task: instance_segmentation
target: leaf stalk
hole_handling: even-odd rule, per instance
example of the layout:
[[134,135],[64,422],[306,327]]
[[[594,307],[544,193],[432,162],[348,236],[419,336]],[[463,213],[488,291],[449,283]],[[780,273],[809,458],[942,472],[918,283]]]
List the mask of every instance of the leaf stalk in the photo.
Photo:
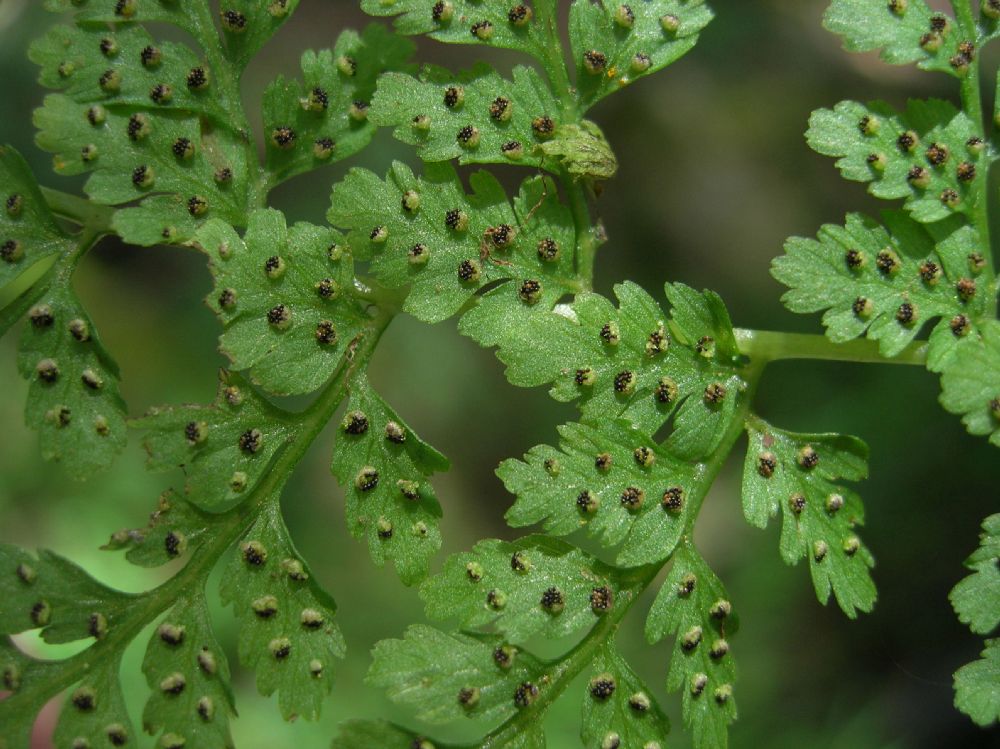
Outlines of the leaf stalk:
[[751,358],[767,363],[780,360],[803,359],[878,364],[896,364],[926,366],[928,343],[924,341],[914,341],[896,356],[889,359],[878,352],[878,343],[865,339],[858,339],[842,343],[833,342],[822,335],[757,330],[736,328],[734,332],[741,353]]
[[[977,53],[969,63],[967,72],[961,80],[960,92],[963,109],[984,135],[988,132],[988,122],[984,114],[980,77],[981,63],[980,47],[983,39],[974,17],[970,0],[952,0],[951,3],[962,39],[975,42]],[[989,178],[985,175],[973,182],[970,198],[973,204],[972,220],[980,236],[984,256],[987,262],[983,273],[991,287],[995,278],[995,270],[990,232],[989,209],[987,195]]]

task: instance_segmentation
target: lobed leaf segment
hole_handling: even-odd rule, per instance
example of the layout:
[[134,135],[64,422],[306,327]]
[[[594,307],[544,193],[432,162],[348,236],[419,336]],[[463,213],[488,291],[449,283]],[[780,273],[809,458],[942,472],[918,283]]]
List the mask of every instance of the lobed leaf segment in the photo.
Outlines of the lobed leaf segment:
[[[1000,568],[997,563],[1000,558],[1000,515],[991,515],[983,521],[980,547],[966,560],[966,566],[973,572],[957,584],[951,592],[950,599],[958,618],[977,634],[988,635],[995,631],[1000,623]],[[987,638],[981,658],[960,668],[954,673],[955,706],[980,725],[987,726],[1000,720],[1000,690],[997,685],[997,676],[1000,665],[1000,640]]]

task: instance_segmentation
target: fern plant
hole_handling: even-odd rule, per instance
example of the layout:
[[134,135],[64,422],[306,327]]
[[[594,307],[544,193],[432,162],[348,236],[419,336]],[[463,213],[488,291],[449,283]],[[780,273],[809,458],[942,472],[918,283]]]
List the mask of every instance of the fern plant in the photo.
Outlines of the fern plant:
[[[854,483],[866,477],[868,448],[854,436],[788,431],[754,410],[754,395],[768,363],[789,358],[904,362],[942,373],[942,403],[976,433],[1000,446],[1000,340],[986,182],[995,151],[982,110],[978,51],[998,34],[1000,3],[955,1],[953,16],[933,12],[922,0],[833,0],[825,22],[853,50],[881,49],[883,60],[944,72],[959,80],[962,108],[939,100],[913,102],[899,115],[886,104],[842,103],[811,118],[809,143],[879,197],[904,201],[877,219],[854,214],[813,240],[792,239],[772,268],[792,312],[824,312],[827,337],[736,329],[720,296],[670,281],[659,300],[628,279],[614,287],[614,300],[593,291],[595,256],[606,238],[592,206],[618,167],[612,147],[588,113],[594,104],[687,54],[714,15],[703,0],[643,0],[629,4],[573,0],[565,30],[556,0],[526,4],[454,0],[362,0],[362,9],[395,22],[342,33],[331,50],[303,54],[300,79],[273,81],[263,94],[263,149],[258,149],[239,85],[248,62],[296,10],[297,0],[226,0],[217,14],[201,0],[46,0],[46,8],[70,14],[30,48],[43,85],[55,90],[36,112],[37,142],[63,174],[88,174],[84,198],[40,186],[16,151],[1,149],[0,283],[21,286],[0,314],[0,333],[25,318],[17,367],[30,385],[26,414],[46,456],[80,479],[108,468],[132,431],[141,433],[151,470],[184,469],[184,484],[164,492],[146,526],[113,534],[107,546],[140,567],[174,566],[163,585],[135,595],[113,590],[56,553],[0,546],[0,617],[4,698],[0,703],[0,747],[26,747],[36,715],[51,698],[66,693],[53,742],[77,749],[139,742],[118,678],[124,649],[151,628],[143,668],[150,690],[141,725],[163,748],[231,746],[231,666],[213,631],[205,590],[210,572],[225,564],[220,595],[239,623],[238,658],[286,719],[318,717],[346,646],[329,597],[285,529],[279,498],[293,470],[329,421],[338,423],[330,470],[345,492],[347,525],[378,566],[390,561],[404,585],[418,585],[429,620],[375,646],[368,680],[430,725],[473,720],[484,732],[468,746],[542,748],[546,710],[559,698],[582,701],[580,736],[587,747],[663,747],[670,725],[656,698],[615,643],[620,624],[646,590],[656,591],[644,625],[649,643],[674,639],[666,686],[679,694],[685,726],[698,749],[725,747],[736,713],[739,609],[694,542],[694,528],[707,493],[746,433],[742,499],[747,522],[761,529],[780,513],[780,555],[789,565],[805,560],[820,603],[833,598],[850,619],[874,608],[873,557],[858,535],[865,513]],[[547,444],[502,463],[496,473],[515,499],[505,518],[512,528],[540,526],[542,532],[509,541],[485,539],[429,574],[442,541],[432,475],[449,466],[371,385],[366,370],[388,324],[401,313],[431,324],[457,317],[458,332],[495,351],[512,385],[539,387],[579,411]],[[78,263],[108,233],[134,245],[184,245],[204,253],[214,286],[206,301],[221,322],[220,348],[230,361],[212,404],[163,406],[132,419],[119,394],[117,368],[70,282]],[[356,155],[382,126],[416,150],[421,169],[395,162],[384,176],[356,166],[333,186],[327,224],[293,223],[267,204],[271,189],[295,176]],[[952,599],[962,620],[985,635],[998,626],[997,521],[994,515]],[[1000,719],[998,641],[988,641],[983,659],[956,672],[957,705],[983,726]],[[507,77],[484,63],[459,72],[411,63],[418,33],[443,42],[513,50],[522,60]],[[392,720],[344,722],[334,748],[452,746]],[[89,646],[63,660],[34,660],[9,636],[34,629],[50,644],[88,640]],[[520,165],[524,178],[512,197],[491,170],[459,171],[456,165]],[[150,32],[165,22],[185,32],[188,44],[156,40]],[[285,396],[313,395],[303,409]]]

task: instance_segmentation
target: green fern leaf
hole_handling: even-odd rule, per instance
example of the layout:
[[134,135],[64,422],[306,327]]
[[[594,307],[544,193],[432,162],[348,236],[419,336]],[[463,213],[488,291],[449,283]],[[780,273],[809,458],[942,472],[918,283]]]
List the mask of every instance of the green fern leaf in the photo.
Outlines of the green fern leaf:
[[576,71],[576,85],[579,98],[585,109],[637,79],[661,69],[680,58],[695,46],[700,32],[713,19],[713,12],[703,0],[657,0],[627,4],[608,2],[594,3],[589,0],[574,0],[570,11],[569,34]]
[[379,566],[391,559],[404,584],[413,584],[427,576],[430,558],[440,549],[441,537],[438,525],[441,509],[429,480],[431,473],[447,470],[449,464],[446,458],[420,439],[371,387],[364,375],[359,375],[350,383],[351,395],[334,452],[331,470],[347,493],[346,511],[349,530],[355,538],[366,539],[372,557]]
[[[45,36],[34,41],[29,49],[29,58],[40,67],[39,80],[44,87],[60,91],[78,104],[100,105],[119,111],[139,109],[162,113],[169,111],[201,115],[223,126],[230,118],[223,103],[206,91],[184,85],[190,71],[201,65],[200,58],[187,46],[170,42],[157,42],[143,27],[130,24],[111,29],[91,26],[83,27],[60,25],[52,27]],[[109,92],[110,81],[102,89],[101,80],[110,70],[117,74],[117,86]],[[170,86],[170,95],[153,96],[153,89],[160,84]]]
[[860,214],[849,214],[845,226],[825,225],[817,240],[793,238],[786,243],[786,254],[772,262],[772,275],[791,289],[781,298],[788,308],[797,313],[811,313],[826,310],[822,320],[832,341],[843,342],[864,335],[879,342],[880,354],[889,357],[899,354],[931,319],[940,318],[929,338],[928,366],[937,372],[947,367],[957,349],[976,338],[993,302],[986,288],[977,288],[978,256],[968,251],[981,245],[974,228],[951,221],[924,227],[899,212],[884,212],[883,225]]
[[[0,146],[0,182],[3,186],[1,195],[4,205],[0,213],[0,287],[4,286],[36,263],[47,258],[72,252],[77,244],[60,229],[49,209],[29,167],[21,155],[10,146]],[[0,327],[0,334],[6,330]]]
[[126,241],[145,245],[186,241],[207,217],[219,217],[238,224],[246,210],[253,168],[248,162],[247,133],[232,124],[231,113],[236,106],[214,78],[229,74],[229,70],[213,70],[185,45],[156,41],[142,28],[131,23],[108,29],[89,23],[100,18],[117,21],[143,19],[176,21],[207,48],[219,46],[215,28],[205,21],[206,6],[188,8],[188,16],[178,16],[179,3],[142,13],[137,3],[130,4],[135,13],[121,17],[102,9],[83,10],[77,15],[81,27],[57,26],[31,46],[31,58],[41,66],[41,83],[62,92],[48,97],[35,114],[38,145],[54,154],[55,171],[64,174],[92,173],[84,188],[93,201],[114,206],[143,199],[139,206],[120,211],[113,225]]
[[242,664],[256,670],[258,691],[266,697],[277,691],[280,711],[287,721],[297,716],[311,721],[318,718],[324,700],[332,686],[332,669],[335,659],[342,658],[345,651],[343,636],[334,620],[335,603],[314,579],[292,544],[283,521],[278,501],[276,496],[267,501],[255,522],[245,535],[224,576],[220,587],[223,603],[232,605],[240,623],[238,655]]
[[[1000,626],[1000,574],[997,569],[1000,556],[1000,514],[993,514],[983,521],[980,545],[964,564],[974,572],[954,586],[949,597],[960,620],[976,633],[988,634]],[[982,726],[987,726],[1000,720],[1000,639],[987,639],[980,659],[962,667],[954,674],[955,706],[970,716],[972,720]]]
[[0,548],[0,566],[5,571],[0,580],[0,598],[4,603],[0,613],[0,634],[14,634],[40,628],[42,639],[50,643],[66,643],[93,637],[100,639],[123,619],[142,597],[118,592],[96,581],[75,564],[45,549],[39,552],[37,559],[16,547],[3,544]]
[[161,733],[160,745],[164,747],[191,746],[208,749],[232,749],[234,745],[229,732],[229,717],[235,714],[227,659],[213,632],[204,595],[199,591],[185,595],[153,632],[146,650],[143,667],[151,693],[143,711],[143,726],[152,736]]
[[208,256],[216,287],[206,301],[226,327],[220,339],[221,347],[237,369],[247,369],[252,380],[276,394],[306,393],[316,389],[329,379],[369,317],[363,305],[354,297],[354,273],[351,255],[343,251],[340,236],[331,230],[303,223],[287,229],[283,213],[271,209],[252,212],[247,222],[247,230],[242,239],[229,223],[212,220],[197,233],[195,240]]
[[[427,164],[423,178],[418,178],[405,166],[396,162],[384,182],[367,170],[354,169],[334,189],[328,218],[333,225],[349,229],[348,241],[357,259],[371,259],[371,268],[380,282],[391,288],[411,286],[403,308],[425,322],[438,322],[456,313],[485,286],[513,279],[519,283],[500,286],[507,298],[514,301],[496,314],[503,315],[518,305],[538,311],[547,309],[576,285],[569,248],[574,246],[573,224],[567,209],[559,204],[553,184],[534,177],[526,183],[513,208],[496,178],[485,172],[476,172],[469,178],[473,193],[467,196],[451,164]],[[552,248],[552,255],[543,253],[540,248]]]
[[457,619],[463,629],[493,627],[512,642],[521,643],[538,634],[552,640],[592,626],[613,606],[614,588],[609,579],[607,569],[576,548],[543,536],[531,536],[512,542],[489,540],[478,542],[471,552],[452,555],[446,562],[443,572],[427,580],[421,588],[428,616],[438,620]]
[[413,625],[407,629],[403,640],[383,640],[373,649],[373,661],[366,680],[373,686],[385,688],[391,699],[414,708],[419,719],[434,723],[443,723],[468,717],[498,725],[537,698],[544,665],[528,652],[519,650],[507,668],[498,665],[494,653],[505,644],[501,638],[489,635],[447,634],[425,625]]
[[702,491],[697,479],[696,465],[681,460],[640,432],[621,422],[609,422],[598,427],[581,424],[571,424],[560,427],[560,447],[537,446],[526,455],[524,461],[506,460],[496,472],[517,500],[505,517],[512,526],[519,527],[541,522],[548,533],[559,535],[571,534],[583,526],[606,547],[620,546],[616,560],[620,566],[635,566],[664,560],[673,552],[691,519],[692,496]]
[[991,321],[981,327],[981,340],[975,340],[958,348],[953,359],[943,373],[941,401],[945,408],[953,413],[963,414],[962,420],[971,434],[988,435],[991,443],[1000,447],[1000,322]]
[[613,646],[610,642],[598,651],[589,670],[591,676],[583,703],[581,738],[586,749],[603,749],[608,746],[639,747],[660,746],[669,732],[669,722],[647,688]]
[[832,591],[840,607],[849,618],[855,618],[858,611],[869,612],[874,607],[876,592],[869,570],[875,562],[853,530],[864,521],[862,501],[856,493],[835,483],[837,479],[856,481],[867,477],[868,447],[860,439],[834,434],[798,434],[783,431],[757,420],[748,425],[749,445],[744,469],[742,494],[745,517],[753,525],[762,529],[781,508],[783,516],[780,546],[782,557],[787,564],[795,564],[804,556],[808,556],[810,571],[818,599],[825,605]]
[[82,479],[108,467],[126,443],[125,407],[118,390],[118,370],[71,286],[64,281],[71,275],[76,262],[78,245],[59,228],[23,158],[10,147],[0,147],[0,181],[4,186],[4,208],[0,216],[0,288],[37,263],[56,257],[56,262],[3,311],[0,320],[0,334],[27,313],[30,323],[23,330],[18,355],[18,370],[30,384],[25,413],[26,423],[39,431],[43,457],[61,461],[72,476]]
[[61,711],[52,740],[56,746],[70,746],[82,739],[77,745],[102,745],[121,746],[127,744],[136,733],[129,718],[119,680],[121,662],[120,654],[97,662],[78,687],[70,693],[68,706]]
[[360,34],[351,30],[340,33],[333,50],[306,51],[301,58],[302,81],[278,78],[266,88],[263,99],[264,130],[268,138],[267,161],[271,186],[300,173],[347,158],[365,147],[374,135],[376,127],[369,119],[368,106],[375,91],[376,77],[385,70],[399,70],[412,53],[414,45],[373,23]]
[[[225,130],[205,130],[204,137],[198,118],[181,118],[81,103],[61,94],[46,97],[43,107],[35,112],[38,146],[55,154],[55,170],[63,175],[93,172],[83,188],[98,204],[119,205],[152,196],[152,202],[122,212],[114,226],[126,241],[145,245],[186,241],[207,217],[222,218],[232,223],[240,223],[244,214],[249,169],[243,145]],[[138,140],[133,140],[128,131],[145,134]]]
[[233,61],[240,71],[290,17],[299,4],[299,0],[224,0],[221,4],[219,15],[229,59]]
[[99,583],[74,564],[50,551],[40,551],[37,558],[15,547],[2,545],[0,549],[0,566],[4,571],[0,579],[0,634],[7,635],[39,629],[45,642],[62,643],[95,638],[96,644],[75,656],[61,661],[44,661],[32,659],[23,653],[5,636],[0,643],[0,666],[2,670],[2,688],[10,693],[0,704],[0,723],[11,746],[26,746],[35,718],[49,700],[62,690],[73,685],[66,708],[61,713],[53,738],[57,745],[68,746],[78,737],[97,745],[128,740],[134,733],[124,705],[118,678],[121,652],[113,649],[94,659],[92,651],[100,651],[104,639],[121,628],[128,630],[131,611],[145,602],[145,596],[122,593]]
[[83,25],[162,22],[175,25],[187,31],[204,46],[213,46],[221,52],[225,50],[226,56],[237,72],[241,71],[254,55],[287,20],[299,4],[299,0],[225,0],[219,10],[218,21],[222,31],[222,40],[213,21],[211,8],[201,0],[171,0],[167,2],[143,2],[139,0],[126,0],[102,3],[99,7],[90,7],[75,0],[46,0],[46,8],[57,11],[75,10],[77,22]]
[[122,696],[119,674],[123,650],[147,621],[172,604],[174,609],[152,635],[143,666],[152,691],[144,715],[143,726],[152,734],[163,732],[160,743],[165,747],[192,745],[230,749],[228,717],[233,711],[225,657],[211,631],[202,593],[189,591],[180,599],[158,600],[156,591],[137,595],[122,593],[102,585],[72,563],[48,551],[39,552],[37,558],[13,547],[1,546],[0,565],[6,571],[0,578],[0,633],[7,635],[37,629],[45,641],[53,643],[76,642],[93,638],[93,645],[64,660],[37,661],[24,654],[6,637],[0,645],[0,664],[3,676],[2,688],[10,693],[0,704],[0,723],[4,728],[5,746],[26,746],[35,717],[54,696],[68,688],[68,699],[59,716],[53,741],[59,746],[123,746],[136,738]]
[[881,50],[880,57],[885,62],[898,65],[916,62],[919,68],[949,73],[956,76],[961,75],[948,61],[957,54],[959,42],[963,41],[954,26],[954,20],[942,13],[933,11],[924,0],[900,0],[894,3],[883,0],[834,0],[824,15],[824,27],[843,38],[845,50],[856,52]]
[[211,514],[200,510],[183,498],[178,496],[171,490],[167,490],[158,499],[157,508],[150,516],[149,522],[145,528],[127,529],[116,531],[101,549],[113,551],[126,550],[126,559],[137,566],[150,568],[164,565],[185,553],[194,551],[212,538],[212,534],[229,518],[228,514]]
[[1000,626],[1000,572],[996,563],[1000,555],[1000,514],[994,514],[984,519],[980,547],[965,561],[965,565],[974,572],[957,584],[951,592],[949,597],[960,620],[971,628],[974,633],[988,634]]
[[551,395],[559,401],[577,401],[586,423],[604,423],[610,418],[624,418],[643,433],[654,434],[673,416],[673,431],[664,446],[679,458],[694,459],[707,455],[718,444],[731,420],[743,384],[731,355],[735,345],[728,316],[711,293],[702,294],[680,284],[668,285],[667,292],[680,311],[673,322],[651,296],[634,283],[626,282],[615,287],[619,308],[599,294],[579,293],[570,305],[561,305],[552,313],[516,320],[516,324],[500,325],[500,316],[485,311],[490,302],[490,293],[462,320],[461,329],[467,333],[480,315],[497,321],[491,325],[481,324],[473,336],[482,344],[499,346],[497,357],[508,366],[506,376],[513,384],[529,387],[552,383]]
[[542,26],[541,13],[551,18],[557,5],[553,0],[538,0],[534,5],[539,12],[539,18],[527,4],[494,2],[482,3],[477,0],[401,0],[389,4],[381,0],[362,0],[361,6],[364,11],[374,16],[398,16],[393,25],[399,33],[407,35],[424,34],[444,43],[473,44],[518,50],[542,60],[551,54],[547,47],[550,38]]
[[372,119],[378,126],[395,126],[394,135],[398,139],[415,147],[423,161],[440,161],[456,159],[461,163],[516,163],[535,166],[544,166],[544,155],[538,146],[555,134],[560,106],[535,68],[516,66],[509,82],[487,65],[481,64],[469,71],[455,75],[442,68],[426,67],[418,79],[402,73],[388,73],[380,78],[372,109]]
[[692,730],[695,749],[724,749],[728,744],[728,727],[736,718],[737,710],[733,692],[736,670],[728,639],[736,633],[739,623],[723,586],[690,541],[685,541],[674,554],[672,567],[655,600],[646,622],[646,638],[652,645],[670,634],[676,637],[667,683],[671,691],[682,690],[684,722]]
[[93,325],[70,285],[55,283],[47,287],[28,315],[31,322],[23,331],[18,354],[18,367],[22,376],[30,382],[25,414],[27,423],[38,429],[43,458],[62,462],[70,474],[77,478],[85,478],[108,467],[126,443],[125,405],[118,391],[118,368],[102,345]]
[[294,427],[285,414],[264,400],[238,375],[222,372],[216,401],[212,406],[193,405],[153,408],[134,425],[148,432],[143,443],[149,455],[148,466],[150,470],[161,471],[182,467],[186,474],[186,496],[196,507],[217,512],[241,502],[267,474],[268,469],[293,432]]
[[960,668],[954,675],[955,694],[955,704],[958,709],[967,714],[979,725],[987,726],[1000,721],[1000,639],[986,640],[986,647],[979,659]]
[[951,103],[939,100],[910,100],[904,115],[897,115],[889,105],[879,102],[867,105],[845,100],[830,110],[818,110],[811,116],[807,139],[813,149],[824,155],[838,157],[837,166],[846,179],[871,183],[869,191],[877,197],[885,199],[905,198],[904,206],[916,220],[927,223],[940,220],[956,213],[971,215],[976,208],[975,199],[981,192],[977,187],[985,178],[993,156],[985,147],[979,127],[963,112],[958,112]]
[[0,703],[0,725],[4,726],[5,733],[4,738],[8,747],[30,746],[32,730],[39,711],[48,699],[48,695],[24,696],[46,681],[50,674],[56,672],[60,665],[56,662],[47,662],[30,658],[17,647],[10,638],[0,636],[0,684],[5,692],[10,692]]
[[76,21],[82,25],[93,26],[100,24],[122,24],[128,22],[142,23],[161,22],[175,25],[187,31],[202,43],[211,38],[218,44],[217,32],[207,6],[200,0],[176,0],[172,2],[144,2],[140,0],[125,0],[121,2],[81,3],[77,0],[44,0],[48,9],[56,11],[74,11]]

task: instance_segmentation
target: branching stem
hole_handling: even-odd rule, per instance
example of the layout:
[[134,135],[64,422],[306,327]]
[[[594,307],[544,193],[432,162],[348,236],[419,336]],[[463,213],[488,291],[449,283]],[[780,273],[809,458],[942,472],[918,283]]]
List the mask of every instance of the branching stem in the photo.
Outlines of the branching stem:
[[[554,92],[562,104],[562,119],[563,123],[576,122],[580,119],[579,104],[571,82],[558,22],[558,2],[552,1],[540,2],[536,6],[539,28],[543,31],[546,41],[541,51],[542,64]],[[583,181],[563,172],[561,180],[571,210],[576,232],[576,271],[582,290],[591,290],[593,285],[594,265],[596,252],[600,244],[595,235],[588,200],[587,187]]]
[[111,223],[115,208],[95,203],[87,199],[62,191],[46,187],[41,187],[42,194],[51,211],[55,214],[72,222],[86,228],[100,236],[112,232]]
[[792,359],[808,359],[865,363],[900,364],[926,366],[928,345],[927,341],[914,341],[895,357],[889,358],[879,354],[877,342],[864,339],[858,339],[842,343],[835,343],[821,335],[738,329],[734,333],[741,353],[764,363]]
[[577,119],[578,115],[576,99],[567,68],[565,54],[559,29],[558,8],[558,0],[549,0],[537,3],[536,8],[538,28],[543,32],[546,42],[539,51],[545,73],[554,92],[561,102],[563,109],[562,115],[568,121]]
[[[952,0],[952,6],[962,39],[976,43],[977,53],[969,63],[967,71],[961,81],[961,98],[963,109],[970,119],[979,126],[984,134],[988,133],[987,122],[984,112],[980,79],[981,57],[979,50],[981,39],[969,0]],[[995,277],[995,270],[991,246],[988,200],[988,180],[985,175],[973,182],[969,198],[973,203],[973,222],[979,234],[987,263],[984,270],[985,280],[992,285]]]
[[[979,123],[983,122],[983,113],[981,93],[979,83],[979,57],[978,54],[970,65],[967,73],[962,80],[962,101],[965,112],[973,121]],[[970,0],[952,0],[952,6],[962,39],[978,43],[979,36],[972,10]]]
[[594,269],[597,250],[600,244],[597,239],[591,218],[586,187],[582,180],[576,179],[569,175],[564,175],[561,180],[569,202],[576,233],[576,273],[583,289],[590,291],[593,286]]

